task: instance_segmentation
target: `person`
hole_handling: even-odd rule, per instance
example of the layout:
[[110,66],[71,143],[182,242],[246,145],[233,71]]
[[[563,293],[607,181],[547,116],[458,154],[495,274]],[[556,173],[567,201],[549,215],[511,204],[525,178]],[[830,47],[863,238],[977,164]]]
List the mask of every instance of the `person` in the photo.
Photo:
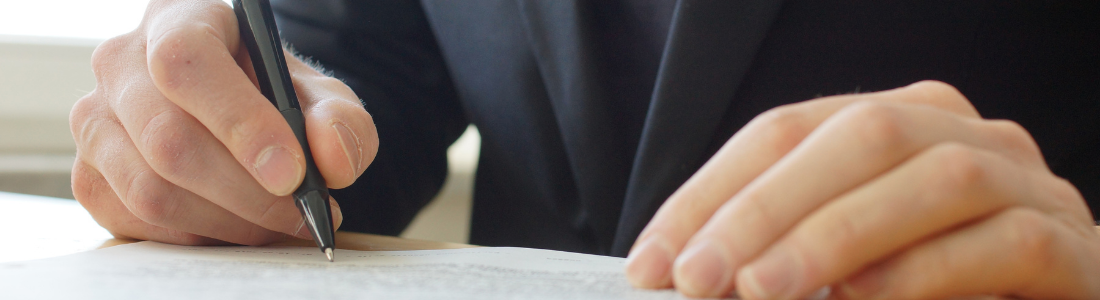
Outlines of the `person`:
[[[302,57],[287,56],[296,89],[304,103],[308,137],[318,166],[334,192],[334,215],[344,230],[396,235],[438,190],[446,173],[445,149],[472,122],[483,136],[470,237],[471,244],[524,246],[628,257],[625,271],[631,283],[641,288],[671,288],[693,297],[739,294],[746,299],[795,299],[829,286],[837,298],[910,299],[986,296],[1037,299],[1100,299],[1100,231],[1091,212],[1100,194],[1100,58],[1100,4],[1094,1],[805,1],[801,0],[449,1],[272,0],[284,38]],[[289,197],[303,176],[303,154],[284,120],[258,91],[231,7],[217,0],[153,0],[137,30],[102,43],[92,57],[98,87],[74,105],[70,122],[78,149],[72,177],[75,196],[100,224],[119,237],[192,245],[231,244],[262,245],[289,237],[309,238]]]

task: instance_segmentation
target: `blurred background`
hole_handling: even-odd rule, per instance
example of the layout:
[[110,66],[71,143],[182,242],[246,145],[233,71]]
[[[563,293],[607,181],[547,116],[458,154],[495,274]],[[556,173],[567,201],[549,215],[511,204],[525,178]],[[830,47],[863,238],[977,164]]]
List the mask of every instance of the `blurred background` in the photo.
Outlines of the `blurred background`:
[[[95,80],[90,67],[91,53],[102,40],[134,30],[141,19],[149,0],[0,0],[0,191],[73,199],[69,174],[74,160],[75,148],[68,125],[68,114],[75,101],[95,88]],[[450,173],[442,191],[402,235],[403,237],[463,243],[467,242],[473,179],[480,143],[476,128],[471,127],[449,150]]]

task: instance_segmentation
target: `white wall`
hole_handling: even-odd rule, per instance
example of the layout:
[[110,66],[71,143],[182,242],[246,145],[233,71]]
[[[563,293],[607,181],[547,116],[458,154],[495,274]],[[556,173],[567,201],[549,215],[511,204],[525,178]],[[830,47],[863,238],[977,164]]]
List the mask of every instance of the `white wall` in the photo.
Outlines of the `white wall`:
[[98,41],[94,40],[69,38],[0,36],[0,153],[11,154],[71,154],[76,150],[68,126],[67,117],[72,106],[80,97],[95,89],[95,80],[90,68],[90,56]]
[[150,0],[0,0],[0,154],[71,155],[75,149],[67,124],[68,111],[78,98],[94,89],[95,82],[89,66],[91,54],[97,44],[107,38],[125,33],[137,27]]
[[67,121],[69,111],[75,101],[95,87],[95,82],[90,67],[91,54],[98,40],[73,38],[8,36],[0,35],[0,191],[25,193],[64,198],[73,198],[69,180],[75,149]]

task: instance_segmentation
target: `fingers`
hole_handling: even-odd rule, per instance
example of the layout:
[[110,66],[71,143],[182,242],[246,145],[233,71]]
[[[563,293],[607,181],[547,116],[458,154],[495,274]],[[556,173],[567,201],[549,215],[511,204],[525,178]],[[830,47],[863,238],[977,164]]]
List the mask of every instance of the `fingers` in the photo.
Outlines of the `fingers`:
[[257,89],[232,56],[239,51],[236,23],[231,8],[219,1],[204,1],[192,4],[166,7],[163,13],[176,13],[179,17],[157,19],[148,29],[148,70],[154,84],[164,96],[194,117],[210,131],[266,190],[277,195],[288,195],[301,183],[305,166],[302,150],[285,120],[277,110]]
[[[200,235],[235,243],[252,245],[269,243],[281,238],[281,234],[266,229],[241,218],[227,210],[165,180],[148,165],[130,141],[125,131],[109,113],[94,113],[105,111],[107,107],[96,107],[97,100],[82,100],[73,111],[91,112],[86,114],[74,113],[74,136],[83,150],[78,152],[80,161],[98,172],[115,193],[107,202],[118,201],[135,217],[151,225]],[[96,199],[98,203],[103,203],[104,199]]]
[[[939,143],[955,141],[989,149],[1007,149],[1003,138],[992,138],[986,123],[922,105],[862,103],[847,107],[824,122],[795,149],[744,188],[713,215],[708,223],[695,234],[674,266],[677,286],[701,296],[713,296],[717,293],[728,293],[733,287],[732,270],[738,269],[775,241],[797,222],[829,200],[889,170],[916,153]],[[1027,161],[1036,168],[1044,166],[1040,155],[1016,157],[1020,161]],[[1011,151],[1005,155],[1016,155],[1021,152]],[[728,269],[717,269],[716,264]]]
[[72,179],[75,198],[93,217],[99,224],[113,234],[116,238],[158,241],[168,243],[184,245],[216,245],[225,244],[225,242],[177,230],[172,230],[149,224],[137,218],[121,203],[103,177],[97,172],[86,165],[78,157],[73,170]]
[[330,188],[343,188],[352,184],[373,160],[377,152],[378,144],[377,134],[373,121],[354,92],[340,80],[321,74],[289,53],[286,53],[289,69],[294,80],[295,89],[302,103],[306,121],[307,136],[315,162]]
[[[933,107],[966,118],[978,118],[976,111],[957,90],[945,84],[937,82],[920,82],[906,87],[878,93],[836,96],[776,108],[757,117],[736,134],[690,179],[666,201],[639,237],[627,260],[627,276],[635,286],[651,288],[664,288],[672,285],[671,269],[674,259],[695,232],[699,230],[718,208],[746,185],[794,148],[829,116],[854,103],[903,103]],[[767,218],[762,215],[753,215],[749,218]]]
[[171,183],[212,202],[238,216],[267,229],[293,235],[301,234],[296,226],[302,218],[290,198],[273,195],[254,180],[247,170],[240,165],[224,145],[193,117],[165,98],[147,76],[134,76],[127,87],[107,96],[111,107],[124,127],[129,138],[126,142],[133,141],[140,154],[136,159],[143,159],[157,174]]
[[[1031,206],[1051,213],[1061,209],[1036,200],[1046,197],[1036,185],[1051,182],[1049,173],[1022,168],[992,152],[954,143],[945,143],[933,147],[882,176],[834,200],[807,217],[756,260],[742,268],[737,277],[739,292],[751,299],[793,299],[840,280],[867,265],[918,241],[924,240],[938,233],[1012,206]],[[1075,220],[1078,225],[1090,225],[1087,221]]]
[[[304,175],[304,159],[299,145],[280,114],[258,91],[249,77],[250,62],[246,59],[233,58],[233,54],[248,56],[239,45],[235,20],[230,8],[216,1],[212,3],[164,7],[166,12],[182,9],[186,22],[176,22],[179,18],[167,18],[150,26],[148,64],[153,81],[164,95],[196,118],[225,145],[242,166],[272,194],[285,195],[293,191]],[[372,121],[352,91],[339,80],[319,74],[292,55],[287,55],[287,61],[306,114],[307,131],[315,161],[331,187],[340,188],[351,185],[373,159],[377,146],[377,139]]]
[[878,265],[871,267],[834,289],[834,294],[846,299],[944,299],[961,296],[985,294],[1010,296],[1028,299],[1100,299],[1100,279],[1092,271],[1100,267],[1095,254],[1100,252],[1095,237],[1087,238],[1067,227],[1061,221],[1052,219],[1039,211],[1018,207],[1005,210],[989,218],[908,250]]

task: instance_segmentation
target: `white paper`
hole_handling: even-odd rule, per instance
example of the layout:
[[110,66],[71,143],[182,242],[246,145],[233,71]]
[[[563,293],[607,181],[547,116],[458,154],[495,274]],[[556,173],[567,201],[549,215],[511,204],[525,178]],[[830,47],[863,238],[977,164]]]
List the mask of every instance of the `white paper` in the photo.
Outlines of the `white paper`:
[[623,275],[623,259],[555,251],[520,248],[478,248],[443,250],[397,251],[366,251],[336,250],[336,262],[330,264],[316,248],[287,247],[267,248],[245,247],[193,247],[141,242],[51,259],[0,264],[0,294],[6,299],[311,299],[325,300],[348,299],[686,299],[672,290],[641,290],[631,287]]

